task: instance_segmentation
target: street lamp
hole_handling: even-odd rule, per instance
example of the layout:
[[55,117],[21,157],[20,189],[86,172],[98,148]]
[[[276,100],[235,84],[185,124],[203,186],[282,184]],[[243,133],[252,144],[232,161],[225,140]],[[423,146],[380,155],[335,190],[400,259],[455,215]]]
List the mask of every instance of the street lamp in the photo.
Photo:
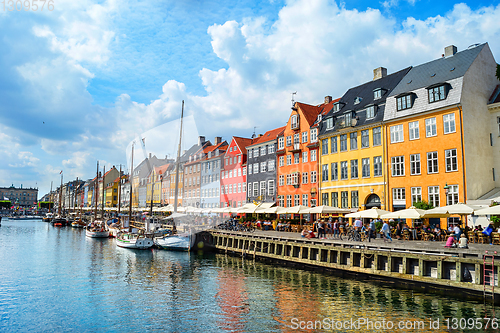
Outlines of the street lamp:
[[443,187],[445,191],[446,203],[447,205],[448,203],[448,198],[449,190],[450,186],[448,186],[447,182],[446,185]]

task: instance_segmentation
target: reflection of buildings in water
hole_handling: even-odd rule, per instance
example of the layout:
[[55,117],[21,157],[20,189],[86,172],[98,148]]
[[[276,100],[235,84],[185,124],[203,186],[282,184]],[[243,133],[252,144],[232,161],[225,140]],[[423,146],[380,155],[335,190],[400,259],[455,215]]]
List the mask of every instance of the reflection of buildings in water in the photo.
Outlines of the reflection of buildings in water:
[[225,269],[219,271],[217,277],[218,284],[217,294],[215,295],[217,303],[221,310],[221,316],[218,320],[217,324],[221,329],[231,331],[243,331],[245,326],[246,321],[244,317],[249,311],[248,296],[245,290],[245,277],[241,274],[234,274],[229,270]]
[[[444,296],[388,287],[362,279],[358,280],[337,277],[305,270],[274,266],[260,262],[246,261],[240,258],[216,255],[216,262],[217,266],[240,271],[237,275],[254,276],[263,280],[253,283],[264,285],[268,288],[266,282],[273,285],[274,293],[271,297],[276,307],[268,310],[274,317],[277,322],[284,322],[289,324],[292,318],[308,321],[314,321],[329,318],[334,321],[340,321],[361,318],[366,318],[372,321],[386,320],[395,323],[424,321],[428,330],[429,319],[440,319],[440,329],[431,332],[445,332],[445,318],[484,318],[484,305],[479,303],[454,299]],[[248,280],[254,280],[247,277],[246,282],[248,301],[252,306],[250,316],[253,312],[254,296],[248,287]],[[287,326],[278,323],[277,329],[289,330]]]

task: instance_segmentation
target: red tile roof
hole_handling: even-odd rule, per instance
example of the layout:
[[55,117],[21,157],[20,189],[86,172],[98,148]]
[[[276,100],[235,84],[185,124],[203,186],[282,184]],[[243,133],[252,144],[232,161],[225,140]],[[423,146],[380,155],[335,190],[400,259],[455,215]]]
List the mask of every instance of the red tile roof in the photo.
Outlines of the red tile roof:
[[325,104],[325,103],[315,106],[303,103],[297,102],[296,101],[296,106],[301,109],[302,113],[307,121],[310,127],[313,125],[316,120],[318,115],[320,114],[325,115],[332,109],[334,103],[340,100],[340,98],[333,100],[330,102]]
[[275,139],[285,131],[286,126],[284,126],[266,132],[265,134],[254,139],[253,140],[252,144],[248,146],[251,146],[265,142],[267,142]]
[[233,137],[233,139],[236,143],[241,151],[242,154],[247,154],[246,147],[253,144],[253,141],[257,139],[246,138],[238,137]]

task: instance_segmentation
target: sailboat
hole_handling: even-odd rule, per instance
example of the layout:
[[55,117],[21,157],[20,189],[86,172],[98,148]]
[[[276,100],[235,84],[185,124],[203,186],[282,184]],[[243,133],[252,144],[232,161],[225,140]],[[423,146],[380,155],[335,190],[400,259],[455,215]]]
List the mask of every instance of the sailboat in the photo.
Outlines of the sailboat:
[[[109,238],[109,231],[106,224],[104,220],[104,207],[103,205],[102,220],[97,220],[97,197],[98,191],[99,169],[99,163],[97,163],[97,171],[96,182],[94,186],[95,207],[94,214],[94,220],[90,224],[85,227],[86,236],[92,238]],[[105,171],[103,177],[103,200],[104,198],[104,177]]]
[[176,230],[175,221],[184,214],[177,214],[178,196],[178,192],[180,161],[181,151],[182,131],[183,119],[184,101],[182,101],[182,106],[180,128],[180,134],[176,165],[175,186],[174,205],[174,209],[173,213],[170,217],[173,221],[174,228],[171,234],[164,235],[159,237],[155,237],[154,242],[157,247],[168,250],[186,251],[190,251],[194,244],[195,236],[190,227],[188,227],[188,230],[182,233],[178,234]]
[[62,215],[62,193],[63,179],[63,175],[61,170],[61,184],[59,194],[59,195],[58,215],[50,221],[55,226],[60,227],[65,226],[68,224],[68,220],[64,217]]
[[[120,247],[134,249],[147,249],[153,247],[154,243],[152,238],[143,233],[134,233],[132,229],[132,217],[131,219],[132,211],[132,195],[133,187],[131,183],[130,189],[129,212],[129,219],[128,217],[129,224],[129,228],[128,232],[122,231],[118,232],[116,238],[116,245]],[[134,147],[134,143],[132,144],[131,159],[131,168],[130,177],[132,177],[133,173],[133,161]],[[130,178],[130,183],[133,179]]]

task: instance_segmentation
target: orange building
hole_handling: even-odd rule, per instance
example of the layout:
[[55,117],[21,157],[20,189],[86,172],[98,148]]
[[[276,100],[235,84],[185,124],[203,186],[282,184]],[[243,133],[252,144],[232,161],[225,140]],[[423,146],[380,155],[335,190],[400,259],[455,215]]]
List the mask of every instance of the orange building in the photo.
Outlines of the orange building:
[[313,207],[316,206],[319,194],[318,186],[319,182],[318,178],[319,170],[318,164],[319,156],[318,124],[321,120],[322,116],[331,110],[334,102],[330,96],[327,96],[324,103],[317,106],[296,102],[292,108],[292,112],[282,135],[278,136],[277,165],[278,201],[278,205],[284,207],[291,207],[301,205]]

